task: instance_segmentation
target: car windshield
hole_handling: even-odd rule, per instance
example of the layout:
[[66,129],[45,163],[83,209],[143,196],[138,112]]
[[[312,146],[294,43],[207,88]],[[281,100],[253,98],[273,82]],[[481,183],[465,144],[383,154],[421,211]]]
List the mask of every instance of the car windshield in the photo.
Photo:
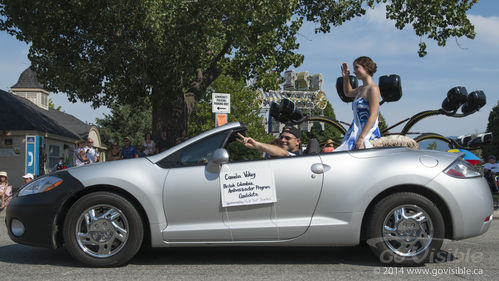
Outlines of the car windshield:
[[214,151],[222,146],[222,142],[226,139],[226,134],[220,133],[208,137],[201,140],[189,146],[181,151],[180,157],[178,161],[182,166],[186,166],[202,164],[206,164]]

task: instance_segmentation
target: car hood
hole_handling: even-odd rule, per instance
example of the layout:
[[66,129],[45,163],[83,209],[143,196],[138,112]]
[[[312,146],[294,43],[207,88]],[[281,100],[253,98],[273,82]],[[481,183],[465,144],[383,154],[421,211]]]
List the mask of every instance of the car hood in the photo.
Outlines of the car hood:
[[97,184],[112,184],[112,179],[119,179],[123,180],[132,179],[136,179],[144,177],[154,164],[146,158],[136,158],[130,159],[91,164],[73,168],[67,170],[70,174],[82,182],[86,186]]

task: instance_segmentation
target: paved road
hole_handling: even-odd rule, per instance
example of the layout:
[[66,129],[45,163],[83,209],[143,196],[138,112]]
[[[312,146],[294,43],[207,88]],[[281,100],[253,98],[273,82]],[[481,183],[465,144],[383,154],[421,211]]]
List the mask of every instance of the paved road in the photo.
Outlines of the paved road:
[[496,280],[499,275],[499,220],[494,220],[489,231],[482,236],[462,241],[445,241],[438,263],[432,263],[418,268],[396,267],[381,267],[367,247],[253,248],[181,248],[142,250],[126,267],[101,269],[83,267],[77,263],[62,249],[49,249],[29,247],[13,243],[8,237],[4,223],[5,213],[1,212],[0,217],[0,280],[185,280],[334,280],[426,280],[430,279],[443,280]]

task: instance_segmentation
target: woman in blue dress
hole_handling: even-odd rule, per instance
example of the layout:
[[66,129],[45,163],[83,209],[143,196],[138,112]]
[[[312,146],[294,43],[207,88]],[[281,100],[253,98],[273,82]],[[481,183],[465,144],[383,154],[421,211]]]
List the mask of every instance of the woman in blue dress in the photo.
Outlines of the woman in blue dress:
[[363,86],[353,89],[350,83],[350,72],[347,63],[343,63],[341,67],[343,79],[343,89],[346,96],[355,98],[352,103],[352,108],[354,117],[353,121],[344,138],[342,144],[334,151],[340,151],[369,148],[372,147],[370,140],[382,137],[378,125],[378,115],[380,96],[380,92],[379,88],[373,81],[373,76],[377,69],[376,64],[368,57],[363,56],[356,59],[353,64],[354,72],[355,76],[363,82]]

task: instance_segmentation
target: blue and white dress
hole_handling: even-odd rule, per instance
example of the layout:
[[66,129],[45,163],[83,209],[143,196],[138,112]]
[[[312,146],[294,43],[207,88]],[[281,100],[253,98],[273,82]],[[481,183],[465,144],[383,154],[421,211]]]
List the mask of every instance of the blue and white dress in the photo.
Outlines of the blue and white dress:
[[[352,103],[352,107],[354,118],[341,144],[334,152],[341,151],[352,150],[355,148],[355,144],[359,137],[369,117],[369,104],[367,100],[363,98],[356,97]],[[364,139],[364,145],[366,149],[372,147],[370,140],[382,137],[380,131],[378,127],[378,116],[375,122]]]

